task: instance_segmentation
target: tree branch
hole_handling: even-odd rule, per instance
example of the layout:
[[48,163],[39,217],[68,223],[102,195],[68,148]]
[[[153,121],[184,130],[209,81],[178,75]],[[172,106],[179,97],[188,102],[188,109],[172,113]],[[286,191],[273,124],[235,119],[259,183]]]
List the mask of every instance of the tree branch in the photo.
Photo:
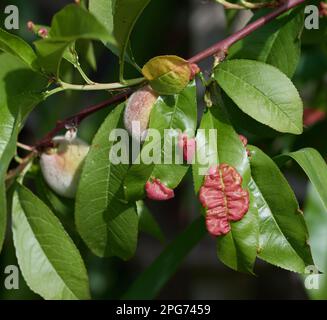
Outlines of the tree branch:
[[76,114],[72,116],[68,117],[63,120],[58,121],[55,127],[43,138],[35,144],[34,149],[39,151],[47,147],[52,147],[52,138],[62,130],[66,128],[67,125],[79,125],[81,121],[82,121],[87,117],[92,114],[106,107],[111,105],[122,101],[125,99],[135,91],[135,88],[129,88],[122,93],[114,96],[107,100],[95,105],[93,105],[82,110]]
[[[307,0],[287,0],[285,3],[267,15],[262,17],[230,36],[196,55],[188,60],[191,63],[197,63],[200,61],[219,53],[226,53],[231,45],[247,36],[267,23],[283,13],[305,2]],[[77,125],[88,116],[112,104],[117,103],[129,97],[137,88],[128,88],[125,92],[117,95],[105,101],[93,106],[87,108],[72,116],[60,121],[58,121],[56,127],[52,130],[34,146],[35,150],[41,150],[52,145],[52,138],[68,125],[72,124]]]
[[236,42],[244,38],[253,32],[266,24],[283,13],[305,2],[307,0],[288,0],[276,9],[268,14],[258,19],[237,32],[233,34],[225,39],[217,43],[212,46],[189,59],[189,63],[198,63],[198,62],[214,55],[220,52],[227,53],[228,49],[232,45]]

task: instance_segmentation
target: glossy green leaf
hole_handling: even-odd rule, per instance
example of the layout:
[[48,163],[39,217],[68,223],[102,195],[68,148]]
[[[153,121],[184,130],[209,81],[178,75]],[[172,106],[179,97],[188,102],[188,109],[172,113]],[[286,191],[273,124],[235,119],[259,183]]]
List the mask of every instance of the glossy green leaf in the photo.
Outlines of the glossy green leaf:
[[[196,138],[199,148],[197,151],[197,160],[193,167],[193,172],[194,184],[196,193],[198,192],[209,167],[222,163],[226,163],[234,167],[243,177],[243,188],[247,189],[251,174],[248,160],[247,153],[239,137],[232,127],[230,123],[218,94],[216,86],[211,89],[211,98],[214,105],[207,109],[203,116]],[[218,256],[223,263],[234,269],[239,271],[252,273],[255,260],[258,241],[258,214],[251,198],[250,201],[250,208],[241,221],[231,223],[231,232],[224,236],[217,237],[217,250]],[[213,129],[216,134],[217,140],[210,138],[210,129]],[[198,158],[201,154],[201,159]]]
[[31,289],[46,299],[66,300],[79,299],[87,299],[90,297],[89,293],[88,276],[81,256],[74,244],[60,223],[47,206],[30,191],[21,185],[17,184],[17,188],[14,195],[12,218],[12,225],[15,249],[19,265],[26,282]]
[[89,152],[84,165],[77,193],[75,216],[77,228],[81,236],[90,249],[98,256],[117,256],[125,260],[131,258],[135,251],[137,242],[138,226],[138,217],[134,203],[125,202],[122,182],[129,168],[129,164],[113,164],[109,158],[109,152],[115,143],[108,139],[109,135],[114,128],[123,128],[123,111],[126,103],[122,103],[113,110],[107,117],[94,138]]
[[258,257],[270,263],[291,271],[303,273],[307,265],[313,264],[308,239],[309,238],[303,214],[300,210],[295,196],[287,181],[279,170],[273,160],[256,147],[248,146],[251,153],[251,169],[253,180],[249,186],[255,198],[256,205],[259,211],[260,225],[260,231]]
[[248,115],[238,108],[236,104],[224,93],[222,93],[222,97],[228,114],[231,122],[235,129],[236,130],[245,131],[245,134],[248,133],[256,135],[261,138],[274,137],[282,135],[283,134],[257,121],[253,118]]
[[137,201],[136,205],[137,207],[137,211],[139,218],[139,230],[140,232],[144,232],[159,240],[160,242],[164,242],[165,238],[163,233],[158,223],[150,211],[146,206],[143,201]]
[[275,159],[279,165],[290,159],[295,160],[302,168],[316,189],[326,210],[327,210],[327,165],[325,161],[322,157],[317,150],[310,148],[305,148],[298,151],[282,155]]
[[172,241],[160,255],[136,280],[127,291],[122,298],[125,299],[154,299],[166,283],[174,274],[184,259],[206,234],[203,218],[199,217],[183,232],[173,241]]
[[27,65],[32,69],[36,66],[34,66],[36,58],[36,55],[32,48],[25,41],[19,37],[7,32],[0,28],[0,50],[2,50],[13,55],[14,55],[20,59]]
[[36,41],[35,44],[38,55],[38,60],[40,64],[46,72],[58,75],[61,61],[67,48],[78,39],[90,39],[104,41],[110,41],[112,38],[103,25],[91,14],[85,9],[77,5],[72,4],[67,6],[55,15],[52,21],[51,27],[48,38]]
[[[187,164],[176,164],[172,158],[172,164],[164,164],[164,157],[165,145],[163,140],[165,129],[179,130],[182,132],[189,130],[195,132],[197,121],[197,112],[196,89],[195,82],[192,82],[179,94],[172,96],[164,96],[159,98],[154,106],[150,117],[149,128],[157,129],[161,135],[161,148],[161,164],[146,164],[142,161],[144,158],[144,154],[148,153],[147,147],[152,141],[145,142],[141,151],[141,155],[138,158],[139,164],[135,162],[130,169],[124,183],[126,198],[133,200],[137,200],[142,199],[145,195],[144,186],[151,176],[159,179],[167,186],[172,189],[177,187],[186,173],[189,167]],[[167,138],[166,146],[174,150],[175,146],[174,140],[171,144]]]
[[221,63],[215,70],[215,78],[221,87],[225,92],[236,104],[241,110],[256,120],[278,131],[299,134],[303,131],[302,119],[303,115],[303,105],[298,92],[292,83],[283,73],[273,66],[265,64],[261,62],[249,60],[231,60]]
[[40,102],[43,98],[42,90],[46,85],[46,80],[36,73],[27,68],[25,63],[16,57],[9,54],[5,53],[0,55],[0,249],[1,249],[4,237],[6,226],[6,196],[5,179],[7,170],[10,163],[16,152],[16,145],[18,134],[26,118],[36,104]]
[[[244,39],[238,42],[230,48],[228,58],[235,59],[245,59],[256,60],[270,64],[276,67],[291,78],[295,71],[299,61],[301,50],[301,45],[300,36],[304,25],[303,8],[302,10],[290,11],[285,14],[274,19],[274,20],[262,27],[252,33]],[[264,10],[258,10],[250,21],[250,23],[265,15],[269,10],[262,9]]]

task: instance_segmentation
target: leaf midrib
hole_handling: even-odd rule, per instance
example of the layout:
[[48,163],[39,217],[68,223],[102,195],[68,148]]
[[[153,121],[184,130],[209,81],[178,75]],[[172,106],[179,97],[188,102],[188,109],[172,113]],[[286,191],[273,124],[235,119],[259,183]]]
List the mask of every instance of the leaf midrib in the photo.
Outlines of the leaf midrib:
[[301,128],[297,127],[289,117],[290,116],[277,106],[273,100],[272,100],[266,95],[258,88],[251,84],[247,82],[243,79],[237,76],[231,72],[223,69],[222,68],[217,72],[224,72],[242,82],[244,85],[249,87],[256,91],[266,99],[264,100],[266,100],[270,101],[273,106],[278,110],[285,115],[288,120],[288,121],[292,127],[301,132]]

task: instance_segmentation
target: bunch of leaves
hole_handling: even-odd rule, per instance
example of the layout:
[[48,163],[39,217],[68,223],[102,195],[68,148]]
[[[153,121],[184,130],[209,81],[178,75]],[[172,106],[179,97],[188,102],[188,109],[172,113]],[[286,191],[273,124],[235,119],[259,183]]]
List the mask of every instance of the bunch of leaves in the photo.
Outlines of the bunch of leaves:
[[[212,75],[206,84],[207,103],[198,127],[197,85],[195,81],[189,81],[188,63],[184,59],[173,56],[158,57],[143,68],[143,74],[160,93],[150,117],[149,128],[157,129],[163,135],[166,129],[196,131],[196,139],[205,148],[199,152],[208,160],[208,166],[226,163],[236,169],[243,179],[242,186],[250,194],[250,207],[243,220],[232,222],[230,233],[212,240],[217,242],[217,256],[227,266],[237,271],[253,274],[256,259],[261,259],[269,263],[294,272],[304,273],[307,266],[316,263],[319,268],[324,268],[311,252],[309,235],[304,217],[293,191],[278,166],[291,157],[300,164],[317,190],[323,203],[327,202],[326,181],[327,167],[318,152],[312,149],[305,149],[283,155],[274,159],[255,146],[244,146],[236,132],[240,129],[257,134],[266,131],[273,135],[278,134],[300,135],[303,130],[303,103],[291,79],[299,60],[301,45],[299,37],[303,26],[303,17],[300,10],[294,10],[276,19],[234,46],[228,59],[213,68]],[[201,164],[196,158],[193,165],[185,164],[111,163],[108,154],[119,142],[108,142],[108,134],[114,129],[123,127],[124,102],[113,108],[95,135],[83,167],[76,198],[72,203],[66,203],[47,188],[41,178],[41,188],[36,188],[35,194],[25,186],[23,176],[13,184],[11,202],[12,229],[18,262],[25,280],[31,289],[46,299],[86,299],[90,297],[87,272],[77,247],[72,240],[78,234],[93,253],[101,257],[115,256],[128,261],[136,252],[139,228],[162,240],[163,236],[157,223],[144,205],[145,185],[151,177],[156,177],[169,188],[176,189],[192,166],[194,188],[197,195],[203,182],[203,175],[199,175]],[[74,45],[79,40],[99,40],[120,58],[120,80],[123,81],[125,61],[139,69],[133,57],[129,40],[133,27],[150,0],[131,1],[89,0],[89,9],[76,5],[69,5],[54,16],[47,38],[35,42],[35,50],[21,39],[0,29],[0,49],[4,51],[0,57],[0,245],[5,237],[7,211],[5,178],[9,165],[16,152],[17,137],[28,115],[37,104],[48,96],[53,80],[60,81],[62,58],[78,66]],[[203,222],[204,210],[199,218],[161,253],[158,258],[131,287],[124,298],[154,298],[188,253],[206,234]],[[139,157],[156,147],[154,141],[148,140],[142,146]],[[67,225],[63,216],[68,211],[74,213],[76,227]],[[210,129],[216,130],[218,138],[214,145],[206,143]],[[158,152],[164,158],[164,143]],[[259,10],[255,18],[265,13]],[[310,234],[316,232],[310,227]]]

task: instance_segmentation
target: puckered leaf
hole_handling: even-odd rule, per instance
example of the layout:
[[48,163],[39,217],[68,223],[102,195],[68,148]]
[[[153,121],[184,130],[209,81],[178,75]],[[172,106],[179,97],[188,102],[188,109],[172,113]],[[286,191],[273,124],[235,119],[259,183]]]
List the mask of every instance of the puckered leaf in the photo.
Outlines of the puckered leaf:
[[[244,189],[248,189],[248,184],[250,180],[251,173],[246,151],[238,135],[234,130],[230,123],[215,86],[211,90],[211,98],[213,105],[205,111],[196,137],[197,143],[200,148],[197,152],[197,160],[193,167],[193,172],[195,191],[198,192],[203,182],[204,175],[212,165],[225,163],[235,168],[243,179],[242,185]],[[253,199],[250,198],[250,208],[243,218],[237,222],[231,222],[231,231],[226,235],[217,237],[217,253],[222,262],[235,270],[252,273],[255,260],[258,241],[258,214]],[[217,140],[210,138],[210,129],[216,133]]]

